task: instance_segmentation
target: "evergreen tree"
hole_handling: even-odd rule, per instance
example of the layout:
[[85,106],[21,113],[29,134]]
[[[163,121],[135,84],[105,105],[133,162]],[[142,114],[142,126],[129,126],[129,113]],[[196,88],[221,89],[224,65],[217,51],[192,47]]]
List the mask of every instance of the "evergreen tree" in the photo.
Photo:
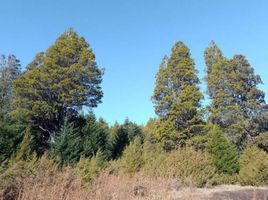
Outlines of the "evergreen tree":
[[134,173],[139,171],[140,169],[144,164],[143,151],[143,147],[141,139],[137,137],[137,138],[133,139],[135,140],[129,144],[130,145],[126,147],[123,153],[121,160],[122,167],[124,172],[129,173]]
[[6,164],[9,158],[17,151],[18,147],[22,141],[23,133],[24,126],[18,124],[13,121],[8,121],[10,122],[3,121],[5,122],[0,122],[0,161],[1,165],[4,164]]
[[2,55],[0,57],[0,121],[6,120],[7,116],[11,109],[11,101],[13,97],[14,99],[14,95],[12,91],[13,86],[13,82],[20,74],[20,61],[13,55],[6,56]]
[[52,144],[51,151],[52,155],[56,158],[60,165],[61,166],[68,163],[74,163],[78,161],[80,157],[81,153],[81,138],[77,129],[75,129],[73,123],[68,123],[68,119],[65,119],[64,124],[61,131],[55,136],[55,140]]
[[127,129],[123,126],[116,123],[111,129],[112,139],[112,158],[115,159],[121,156],[125,148],[129,143],[129,139]]
[[207,74],[206,78],[207,84],[207,92],[211,100],[212,100],[210,106],[208,107],[210,112],[209,121],[220,126],[224,133],[232,139],[240,149],[248,138],[256,135],[267,130],[268,117],[267,108],[264,99],[264,93],[256,87],[262,82],[259,76],[254,74],[254,71],[243,55],[237,55],[229,60],[223,56],[221,51],[213,41],[205,51],[205,58],[207,69]]
[[223,133],[217,126],[215,126],[210,130],[209,135],[209,140],[207,146],[208,149],[210,154],[212,154],[213,160],[214,166],[215,164],[216,169],[219,173],[223,173],[230,174],[237,173],[239,169],[239,166],[237,152],[235,146]]
[[207,69],[206,67],[207,74],[206,78],[207,86],[207,92],[211,101],[209,108],[210,113],[209,117],[209,121],[213,123],[218,125],[223,130],[225,134],[232,138],[232,140],[236,142],[239,140],[240,136],[243,126],[242,127],[243,116],[239,106],[236,102],[235,96],[233,94],[233,85],[231,81],[230,82],[231,76],[236,76],[233,72],[231,62],[223,56],[221,51],[213,41],[205,51],[205,58]]
[[199,89],[198,85],[200,82],[196,74],[197,73],[194,62],[190,55],[190,52],[187,46],[181,42],[178,42],[173,46],[170,58],[164,57],[158,73],[156,77],[156,84],[152,98],[155,105],[155,111],[160,119],[160,124],[158,130],[158,141],[159,139],[167,151],[176,147],[185,145],[186,140],[195,135],[200,134],[202,122],[199,112],[200,105],[200,101],[203,97]]
[[107,157],[108,159],[111,155],[111,146],[108,133],[107,125],[104,121],[98,122],[97,122],[95,117],[93,113],[90,113],[86,118],[86,125],[83,127],[82,132],[83,150],[82,152],[83,156],[87,157],[91,157],[95,155],[99,151],[101,151],[103,155]]
[[64,116],[70,117],[78,114],[82,107],[96,107],[101,101],[103,94],[100,85],[102,81],[103,70],[98,67],[95,61],[95,55],[83,37],[79,37],[72,29],[69,29],[58,38],[55,43],[44,52],[37,54],[36,58],[29,65],[26,72],[14,82],[14,91],[15,95],[13,116],[19,119],[28,119],[37,127],[41,130],[45,138],[49,139],[59,132],[64,122]]
[[234,84],[235,97],[237,98],[237,102],[240,106],[242,111],[243,111],[243,115],[245,119],[244,124],[245,135],[248,136],[247,138],[256,136],[267,131],[268,131],[268,106],[265,101],[265,93],[257,87],[260,84],[262,84],[262,81],[259,75],[255,75],[254,70],[249,63],[246,58],[242,55],[235,55],[232,59],[233,68],[235,75],[232,80]]
[[135,123],[132,122],[128,119],[126,119],[123,125],[125,129],[126,129],[128,134],[128,138],[129,142],[134,141],[136,137],[140,137],[138,138],[143,139],[143,135],[141,127],[140,127]]
[[24,133],[23,139],[17,151],[11,158],[9,162],[9,164],[10,166],[21,160],[30,160],[31,158],[32,153],[31,142],[31,138],[32,136],[31,131],[31,127],[32,126],[28,125],[25,130]]

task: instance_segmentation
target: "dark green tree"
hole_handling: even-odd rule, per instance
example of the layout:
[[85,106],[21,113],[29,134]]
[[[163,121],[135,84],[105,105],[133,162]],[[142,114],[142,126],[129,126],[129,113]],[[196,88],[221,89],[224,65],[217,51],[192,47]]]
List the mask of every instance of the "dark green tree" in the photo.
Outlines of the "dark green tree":
[[48,140],[54,137],[55,134],[59,132],[64,122],[64,118],[74,116],[84,107],[96,107],[101,101],[103,94],[100,85],[102,81],[103,70],[98,67],[95,61],[95,55],[83,37],[79,37],[74,30],[69,29],[60,36],[53,45],[44,52],[37,54],[33,62],[31,62],[27,68],[28,70],[14,82],[14,87],[15,99],[13,103],[15,108],[12,113],[15,118],[22,119],[28,119],[33,125],[42,130],[43,138]]
[[23,134],[24,126],[20,125],[19,124],[12,121],[8,121],[10,122],[1,122],[0,125],[0,163],[2,164],[6,164],[9,159],[17,150],[22,140]]
[[22,141],[19,146],[18,150],[14,153],[9,161],[9,164],[10,166],[21,160],[25,160],[23,161],[30,160],[32,157],[32,153],[31,142],[32,138],[31,129],[31,125],[28,125],[23,133],[23,137]]
[[199,89],[198,85],[200,82],[197,76],[197,71],[195,68],[195,63],[191,57],[190,52],[187,46],[181,42],[176,42],[171,51],[170,58],[164,57],[156,77],[156,83],[152,99],[155,106],[155,113],[160,117],[160,122],[157,135],[158,139],[166,150],[170,150],[178,146],[183,146],[190,137],[200,134],[202,125],[202,120],[199,111],[201,106],[200,102],[203,97]]
[[138,137],[142,140],[141,141],[143,140],[143,135],[142,130],[140,126],[133,122],[132,122],[127,118],[124,122],[123,126],[125,126],[123,127],[127,130],[128,136],[129,143],[130,142],[134,141],[136,137]]
[[84,157],[91,157],[95,155],[99,151],[101,151],[104,156],[108,159],[111,155],[111,142],[109,137],[108,126],[103,120],[99,121],[96,121],[96,119],[93,113],[90,113],[86,118],[86,125],[83,127],[82,132],[83,149],[82,153]]
[[74,127],[73,123],[69,123],[67,119],[65,119],[64,124],[61,131],[56,135],[53,142],[52,141],[51,152],[52,156],[55,157],[61,167],[65,164],[68,164],[77,162],[80,158],[82,149],[81,146],[81,138],[78,130],[74,128]]
[[239,170],[239,165],[237,151],[235,145],[230,141],[228,137],[224,135],[222,131],[218,127],[214,125],[211,129],[208,135],[209,139],[207,145],[208,150],[211,155],[212,153],[213,160],[214,166],[215,164],[216,170],[220,173],[230,174],[237,173]]
[[112,158],[115,159],[121,156],[125,148],[129,143],[128,131],[127,131],[126,127],[122,126],[117,123],[111,128],[111,132],[112,150]]

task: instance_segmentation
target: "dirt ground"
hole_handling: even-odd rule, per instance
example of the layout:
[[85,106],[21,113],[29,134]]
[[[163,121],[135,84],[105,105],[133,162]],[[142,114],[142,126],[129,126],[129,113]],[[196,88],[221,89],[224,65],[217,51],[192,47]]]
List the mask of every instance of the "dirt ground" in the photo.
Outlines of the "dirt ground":
[[235,186],[231,186],[227,185],[229,186],[221,186],[209,189],[186,188],[177,191],[173,191],[173,196],[174,200],[268,200],[268,187],[260,187],[256,188],[252,187],[244,187],[233,185]]

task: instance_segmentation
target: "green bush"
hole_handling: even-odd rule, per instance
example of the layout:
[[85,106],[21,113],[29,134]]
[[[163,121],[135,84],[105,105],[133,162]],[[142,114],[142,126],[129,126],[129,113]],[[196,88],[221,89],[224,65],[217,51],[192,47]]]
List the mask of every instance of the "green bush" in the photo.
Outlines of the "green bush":
[[75,168],[75,170],[81,177],[83,181],[87,182],[91,181],[94,177],[98,176],[101,171],[107,166],[107,162],[104,157],[104,156],[101,152],[97,152],[97,154],[91,158],[90,159],[88,158],[81,157]]
[[120,160],[119,159],[120,164],[120,168],[121,168],[123,172],[128,173],[134,173],[139,171],[144,164],[143,150],[143,146],[139,137],[138,137],[134,139],[134,141],[129,144],[124,151],[122,156]]
[[171,178],[175,178],[181,181],[181,182],[185,182],[190,179],[196,186],[201,187],[205,185],[210,183],[212,179],[215,175],[215,169],[214,169],[211,156],[206,152],[201,152],[188,148],[184,149],[180,149],[172,151],[169,153],[164,152],[160,154],[155,155],[154,158],[145,163],[145,165],[142,170],[145,175],[155,177]]
[[239,180],[242,186],[243,185],[251,185],[256,186],[268,183],[268,154],[264,151],[260,149],[257,147],[250,147],[245,149],[240,158],[240,165]]

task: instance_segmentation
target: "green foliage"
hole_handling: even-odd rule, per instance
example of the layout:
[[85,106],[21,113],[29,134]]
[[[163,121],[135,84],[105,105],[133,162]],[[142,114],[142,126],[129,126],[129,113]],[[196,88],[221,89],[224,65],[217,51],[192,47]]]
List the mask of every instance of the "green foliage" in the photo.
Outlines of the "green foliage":
[[215,170],[213,166],[212,159],[209,153],[205,152],[196,151],[192,149],[187,148],[183,149],[180,149],[172,151],[169,153],[157,153],[154,158],[149,161],[145,162],[145,166],[143,169],[143,173],[150,176],[155,177],[176,178],[180,181],[184,182],[191,179],[196,186],[201,187],[207,184],[211,183],[212,179],[215,175]]
[[0,161],[1,165],[2,165],[6,164],[11,155],[15,153],[16,152],[18,147],[22,140],[23,126],[13,121],[9,122],[7,122],[3,121],[5,122],[0,122]]
[[130,145],[126,147],[120,160],[122,169],[125,173],[129,173],[131,174],[139,171],[144,164],[143,151],[143,146],[140,138],[136,138],[134,141],[129,144]]
[[30,160],[32,158],[31,141],[31,127],[32,126],[28,125],[25,130],[24,133],[23,139],[20,145],[18,150],[17,151],[11,158],[9,161],[9,166],[11,166],[17,162],[21,160]]
[[102,81],[103,70],[97,67],[95,60],[95,56],[87,43],[83,37],[79,37],[72,29],[69,29],[58,38],[55,43],[44,52],[37,55],[34,61],[28,66],[27,71],[14,82],[14,90],[15,98],[13,102],[14,109],[12,115],[19,119],[27,119],[32,121],[45,135],[44,139],[48,140],[59,132],[64,122],[64,117],[76,115],[84,107],[96,107],[101,101],[103,94],[100,85]]
[[130,142],[134,141],[137,137],[143,140],[143,133],[141,127],[140,127],[136,124],[126,119],[124,123],[125,124],[120,125],[116,123],[111,129],[111,133],[112,149],[112,158],[115,159],[121,156],[126,146],[129,145]]
[[188,140],[187,142],[187,146],[194,148],[196,150],[205,150],[207,146],[207,144],[209,140],[209,139],[208,135],[198,135],[200,136],[195,136]]
[[209,140],[207,146],[209,152],[212,156],[213,158],[213,163],[218,173],[230,174],[237,173],[239,169],[238,156],[236,151],[236,147],[232,143],[222,132],[217,126],[214,126],[209,133]]
[[200,133],[202,125],[201,115],[199,114],[200,100],[204,97],[197,86],[200,82],[196,74],[197,73],[193,59],[190,56],[190,52],[187,46],[181,42],[177,42],[172,48],[170,58],[164,57],[156,77],[156,84],[152,98],[153,102],[155,105],[155,112],[160,118],[160,124],[157,130],[157,138],[162,143],[165,150],[169,150],[173,149],[177,146],[184,146],[187,139]]
[[219,126],[223,131],[227,135],[236,143],[237,147],[241,149],[249,136],[253,137],[267,130],[268,126],[268,113],[267,106],[264,99],[264,92],[258,89],[258,84],[262,83],[262,82],[259,76],[254,74],[254,70],[243,55],[235,55],[231,60],[224,57],[221,51],[213,41],[205,51],[205,58],[207,69],[206,81],[207,83],[207,93],[212,101],[208,108],[210,112],[209,121]]
[[101,151],[106,158],[110,158],[111,156],[111,142],[109,136],[108,128],[104,121],[97,122],[95,117],[91,112],[86,118],[86,124],[82,129],[82,144],[83,148],[81,154],[82,155],[86,157],[91,157],[95,155],[99,151]]
[[61,167],[65,164],[77,162],[79,160],[81,153],[81,139],[80,137],[77,129],[75,129],[73,123],[68,123],[67,118],[64,123],[64,125],[60,133],[57,134],[55,138],[53,144],[52,142],[51,154],[55,157],[58,162]]
[[107,166],[107,162],[104,155],[99,151],[98,151],[95,156],[91,157],[90,159],[88,158],[81,157],[75,168],[75,170],[81,177],[83,181],[88,182],[94,178],[94,177],[98,176],[101,171]]
[[239,180],[242,185],[251,185],[255,186],[264,185],[268,183],[268,154],[262,150],[257,147],[249,147],[244,150],[240,158],[240,165]]

